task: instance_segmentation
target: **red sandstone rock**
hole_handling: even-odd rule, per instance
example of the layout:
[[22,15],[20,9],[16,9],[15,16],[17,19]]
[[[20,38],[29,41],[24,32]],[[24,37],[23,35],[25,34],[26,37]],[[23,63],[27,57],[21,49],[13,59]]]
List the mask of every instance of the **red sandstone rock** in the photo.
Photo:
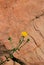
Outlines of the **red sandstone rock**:
[[[12,37],[12,41],[15,48],[16,47],[18,43],[18,41],[20,37],[20,33],[23,31],[24,31],[28,32],[30,40],[30,42],[24,46],[22,47],[24,48],[19,49],[21,50],[17,52],[19,53],[14,53],[14,56],[20,59],[26,63],[26,65],[44,65],[44,0],[0,0],[0,40],[3,41],[3,42],[7,48],[7,49],[11,49],[11,45],[9,41],[8,42],[8,37],[11,36]],[[13,63],[13,61],[9,61],[11,62],[5,63],[5,65],[12,65]],[[16,65],[17,65],[17,63],[13,64]]]

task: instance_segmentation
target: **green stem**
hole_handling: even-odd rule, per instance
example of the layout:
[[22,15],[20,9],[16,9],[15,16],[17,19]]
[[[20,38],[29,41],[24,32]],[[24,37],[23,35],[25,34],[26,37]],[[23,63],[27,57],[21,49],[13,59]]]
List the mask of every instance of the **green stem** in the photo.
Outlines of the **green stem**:
[[[6,60],[0,63],[0,65],[4,64],[7,60],[6,58]],[[9,56],[8,58],[10,58]]]
[[[17,48],[12,49],[11,52],[13,51],[13,53],[11,54],[10,52],[9,54],[10,56],[6,58],[13,58],[12,57],[12,54],[18,50],[20,46],[24,40],[23,39],[25,38],[22,38],[19,42],[19,46],[18,44]],[[7,61],[7,59],[5,61],[1,62],[1,64],[0,65],[1,65]]]

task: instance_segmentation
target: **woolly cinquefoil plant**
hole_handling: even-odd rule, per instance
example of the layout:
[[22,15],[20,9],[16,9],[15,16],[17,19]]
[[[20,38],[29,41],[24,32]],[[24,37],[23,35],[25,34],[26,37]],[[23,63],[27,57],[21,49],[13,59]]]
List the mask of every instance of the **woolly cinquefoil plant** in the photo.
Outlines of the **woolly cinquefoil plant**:
[[[6,60],[2,61],[1,59],[0,61],[0,65],[3,65],[7,60],[8,62],[10,57],[13,61],[14,61],[22,65],[25,65],[25,63],[18,59],[13,56],[13,53],[16,52],[16,51],[21,49],[21,47],[22,47],[31,40],[26,36],[28,36],[28,33],[27,32],[23,32],[22,31],[21,36],[19,40],[18,44],[16,48],[12,48],[11,50],[7,50],[5,47],[6,51],[1,51],[1,52],[9,54],[9,56],[7,56],[5,55]],[[12,42],[12,38],[10,36],[8,39],[10,42],[11,44]],[[25,41],[25,37],[27,37],[27,38]],[[24,41],[25,43],[22,45],[22,44]],[[12,47],[13,47],[13,46],[12,45]]]

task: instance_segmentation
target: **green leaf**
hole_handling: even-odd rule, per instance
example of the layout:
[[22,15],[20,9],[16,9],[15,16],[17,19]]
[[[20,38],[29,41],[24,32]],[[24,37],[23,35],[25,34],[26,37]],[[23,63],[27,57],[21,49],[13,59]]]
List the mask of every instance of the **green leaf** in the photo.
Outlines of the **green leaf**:
[[29,37],[26,42],[29,42],[30,41]]
[[14,48],[13,51],[14,53],[16,50],[16,48]]
[[10,41],[12,41],[12,38],[10,37],[7,39]]
[[14,55],[10,54],[10,58],[13,58],[13,56]]
[[9,61],[8,57],[6,56],[5,56],[7,61]]

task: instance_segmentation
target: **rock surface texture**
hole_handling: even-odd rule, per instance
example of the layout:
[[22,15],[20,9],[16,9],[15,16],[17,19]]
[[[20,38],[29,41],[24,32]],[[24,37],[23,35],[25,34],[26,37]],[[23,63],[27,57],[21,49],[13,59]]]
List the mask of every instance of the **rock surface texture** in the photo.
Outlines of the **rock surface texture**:
[[[21,48],[19,52],[18,50],[16,54],[15,52],[14,55],[17,59],[18,58],[24,62],[25,62],[26,65],[44,65],[44,0],[0,0],[0,41],[2,41],[4,45],[5,45],[7,49],[11,49],[11,45],[9,41],[8,42],[8,37],[11,36],[12,38],[12,42],[15,48],[17,46],[19,38],[20,38],[20,34],[23,30],[24,31],[28,32],[30,40],[30,42]],[[10,61],[5,63],[4,65],[19,65],[19,64],[15,62],[15,64],[11,59]]]

